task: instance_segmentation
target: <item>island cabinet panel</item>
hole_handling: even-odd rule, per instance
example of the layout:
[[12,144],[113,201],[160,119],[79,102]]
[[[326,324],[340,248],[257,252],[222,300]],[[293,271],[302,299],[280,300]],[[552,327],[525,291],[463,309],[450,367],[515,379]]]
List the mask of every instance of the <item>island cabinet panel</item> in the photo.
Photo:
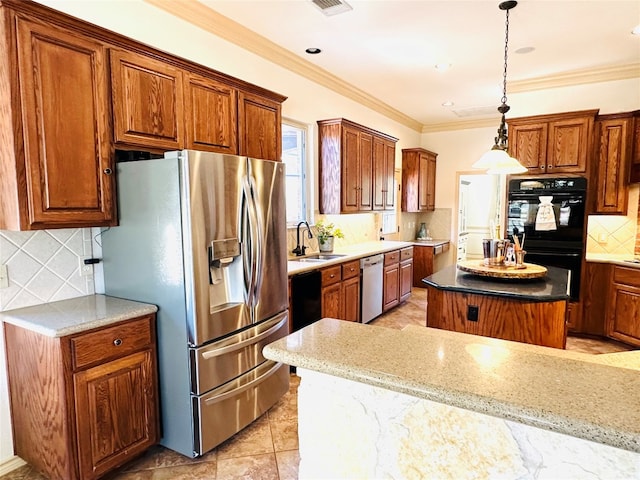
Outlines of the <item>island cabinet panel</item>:
[[588,174],[589,160],[592,151],[594,123],[598,110],[583,111],[562,113],[509,119],[509,154],[523,163],[528,169],[527,174],[554,174],[577,173]]
[[610,291],[607,318],[607,336],[635,346],[640,346],[640,269],[629,268],[614,266],[612,275],[613,281]]
[[340,118],[318,121],[319,135],[319,213],[328,214],[369,212],[373,210],[393,210],[395,206],[394,184],[395,145],[398,139],[345,119]]
[[185,105],[186,146],[190,149],[232,154],[238,154],[237,112],[238,94],[237,90],[227,85],[202,76],[191,73],[187,73],[185,77],[185,91],[184,95]]
[[596,195],[596,203],[594,213],[605,214],[619,214],[623,215],[627,214],[628,191],[629,162],[632,152],[633,118],[630,114],[601,116],[596,123],[597,141],[595,169],[595,179],[593,191]]
[[9,37],[3,45],[5,62],[0,87],[5,97],[0,127],[3,132],[0,158],[0,228],[22,230],[100,225],[111,225],[115,222],[113,169],[110,152],[108,84],[105,47],[103,43],[66,29],[52,26],[38,20],[16,15],[14,27],[4,31],[15,33],[15,39]]
[[159,425],[155,330],[155,315],[147,315],[108,327],[57,338],[43,335],[36,332],[5,323],[6,352],[15,448],[16,454],[52,479],[78,480],[95,479],[120,466],[159,441]]
[[536,302],[514,300],[504,297],[488,296],[439,290],[433,287],[428,287],[427,326],[495,338],[564,349],[566,341],[566,328],[565,324],[566,308],[566,301]]
[[184,148],[184,133],[183,71],[169,64],[140,54],[116,49],[110,50],[113,106],[114,138],[116,142],[143,147],[169,150]]
[[437,154],[421,148],[402,149],[402,185],[401,206],[402,212],[420,212],[431,211],[435,209],[435,194],[436,164]]
[[281,127],[281,103],[256,94],[240,91],[238,95],[238,120],[239,154],[255,158],[276,161],[280,161],[282,152]]

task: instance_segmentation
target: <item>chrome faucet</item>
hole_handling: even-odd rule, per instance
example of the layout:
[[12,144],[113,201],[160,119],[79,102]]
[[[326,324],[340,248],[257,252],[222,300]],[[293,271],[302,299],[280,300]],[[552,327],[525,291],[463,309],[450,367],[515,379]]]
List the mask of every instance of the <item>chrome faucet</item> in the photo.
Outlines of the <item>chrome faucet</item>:
[[292,253],[296,254],[296,256],[301,256],[305,255],[305,251],[307,247],[304,244],[304,235],[302,241],[302,246],[300,243],[300,226],[305,225],[307,230],[309,239],[313,238],[313,235],[307,222],[302,220],[297,226],[297,246],[293,249]]

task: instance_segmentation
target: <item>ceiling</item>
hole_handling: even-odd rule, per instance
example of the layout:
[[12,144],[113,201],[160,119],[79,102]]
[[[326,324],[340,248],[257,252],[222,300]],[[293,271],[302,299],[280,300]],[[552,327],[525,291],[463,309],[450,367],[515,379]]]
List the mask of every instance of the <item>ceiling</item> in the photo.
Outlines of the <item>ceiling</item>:
[[[332,16],[325,16],[311,0],[199,0],[202,4],[265,38],[256,37],[263,45],[272,42],[284,49],[284,58],[293,54],[304,71],[327,73],[325,85],[345,85],[358,96],[368,97],[399,117],[406,116],[406,124],[426,126],[497,116],[496,109],[501,99],[505,29],[505,12],[498,8],[498,0],[347,0],[352,10]],[[640,77],[640,35],[632,35],[631,30],[640,23],[640,1],[636,0],[521,0],[510,13],[508,76],[508,95],[520,91],[622,78]],[[317,47],[323,51],[317,55],[305,54],[307,47]],[[439,63],[451,64],[450,68],[442,73],[434,68]],[[517,53],[523,47],[534,47],[530,53]],[[445,101],[452,101],[454,106],[442,106]]]

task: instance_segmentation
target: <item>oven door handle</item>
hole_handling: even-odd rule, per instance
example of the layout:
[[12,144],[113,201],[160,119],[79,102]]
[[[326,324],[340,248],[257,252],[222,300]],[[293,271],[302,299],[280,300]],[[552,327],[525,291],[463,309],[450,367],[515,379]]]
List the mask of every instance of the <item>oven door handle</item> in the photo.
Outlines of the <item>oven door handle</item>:
[[525,252],[527,256],[531,256],[535,255],[540,256],[545,256],[556,257],[560,256],[567,257],[580,257],[582,253],[564,253],[542,252],[533,252],[529,250]]

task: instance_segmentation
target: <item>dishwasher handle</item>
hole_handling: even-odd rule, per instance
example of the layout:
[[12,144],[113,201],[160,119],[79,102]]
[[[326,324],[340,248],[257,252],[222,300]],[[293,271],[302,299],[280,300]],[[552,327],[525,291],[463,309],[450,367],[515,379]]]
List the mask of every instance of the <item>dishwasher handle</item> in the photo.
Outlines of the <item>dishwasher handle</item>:
[[362,258],[360,261],[360,268],[362,269],[374,266],[384,261],[384,256],[381,254],[377,254],[379,255],[375,255],[368,257]]

